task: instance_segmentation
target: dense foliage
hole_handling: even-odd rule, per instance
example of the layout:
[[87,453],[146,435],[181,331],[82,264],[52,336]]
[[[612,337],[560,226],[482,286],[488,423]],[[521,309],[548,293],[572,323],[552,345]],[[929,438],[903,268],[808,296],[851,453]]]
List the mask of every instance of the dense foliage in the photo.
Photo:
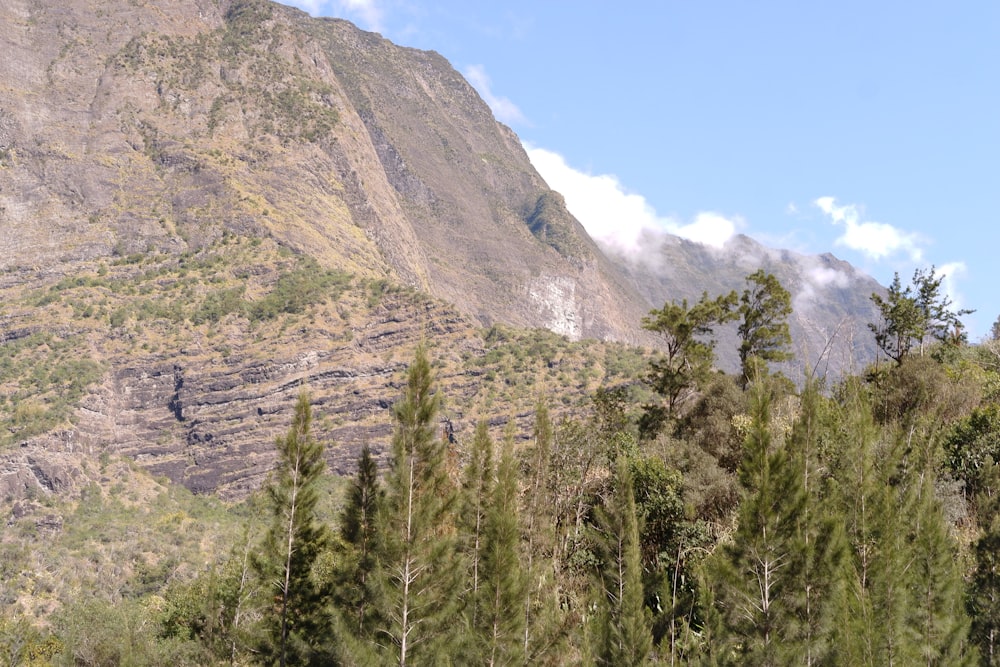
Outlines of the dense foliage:
[[[953,338],[925,341],[926,328],[894,328],[895,365],[830,383],[808,376],[799,387],[767,371],[767,362],[784,358],[786,294],[766,273],[753,274],[740,308],[746,363],[739,378],[711,372],[713,327],[735,318],[736,295],[663,306],[645,324],[674,343],[635,380],[648,382],[652,396],[607,387],[595,393],[590,410],[552,420],[553,395],[540,397],[530,433],[519,434],[512,419],[498,445],[485,420],[469,435],[442,430],[441,402],[427,350],[418,349],[393,412],[394,434],[387,467],[382,472],[366,446],[334,512],[322,502],[329,489],[307,395],[301,395],[288,435],[277,442],[279,465],[260,496],[229,512],[232,520],[211,567],[198,571],[152,561],[125,577],[128,587],[83,589],[39,622],[9,612],[0,617],[0,649],[9,664],[346,664],[606,665],[693,664],[771,665],[1000,664],[1000,579],[996,555],[1000,537],[1000,391],[1000,367],[994,341],[973,347]],[[922,308],[948,321],[948,305],[930,292],[897,288],[888,317]],[[4,577],[15,576],[29,558],[5,542]],[[96,490],[80,508],[80,522],[108,504]]]

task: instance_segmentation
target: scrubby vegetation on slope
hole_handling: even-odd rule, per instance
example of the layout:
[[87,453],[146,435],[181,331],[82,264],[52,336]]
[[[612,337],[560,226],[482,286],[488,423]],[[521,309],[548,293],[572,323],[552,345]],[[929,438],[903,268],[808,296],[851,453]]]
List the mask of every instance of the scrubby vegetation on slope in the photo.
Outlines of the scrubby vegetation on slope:
[[[40,494],[16,502],[2,542],[5,556],[3,645],[17,664],[251,664],[403,664],[445,659],[458,664],[992,664],[996,627],[993,549],[999,527],[996,418],[1000,367],[994,340],[972,347],[954,336],[928,341],[859,375],[828,383],[809,377],[800,388],[756,362],[750,382],[717,373],[698,374],[692,393],[649,428],[648,416],[673,395],[637,391],[625,382],[603,387],[560,367],[572,359],[639,378],[648,372],[635,356],[553,336],[496,327],[486,334],[484,351],[464,360],[480,384],[495,386],[494,401],[533,400],[528,419],[490,431],[491,407],[480,402],[475,432],[442,428],[451,405],[432,346],[421,347],[397,386],[402,395],[393,408],[393,445],[381,474],[366,446],[353,476],[319,474],[317,453],[326,445],[321,407],[313,412],[301,393],[293,425],[282,439],[278,466],[261,493],[234,505],[186,493],[111,456],[79,459],[96,481],[65,497]],[[875,329],[906,324],[898,311],[887,310]],[[304,478],[294,474],[299,448],[312,467]],[[559,400],[585,390],[592,395],[586,404]],[[647,381],[666,368],[658,358]],[[780,325],[781,308],[773,310],[771,326]]]

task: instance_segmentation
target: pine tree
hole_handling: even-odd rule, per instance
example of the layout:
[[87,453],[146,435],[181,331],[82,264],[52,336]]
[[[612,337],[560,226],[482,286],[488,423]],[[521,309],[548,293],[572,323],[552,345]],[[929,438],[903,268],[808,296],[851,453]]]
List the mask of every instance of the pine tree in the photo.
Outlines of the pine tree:
[[493,666],[521,663],[523,658],[521,645],[525,621],[524,606],[528,590],[528,574],[522,560],[520,537],[521,530],[518,507],[517,465],[513,455],[511,438],[506,438],[497,473],[496,483],[492,487],[484,519],[479,593],[477,597],[476,632],[482,639],[481,664]]
[[361,662],[367,647],[377,634],[385,629],[385,620],[375,584],[377,575],[379,547],[378,513],[384,501],[384,492],[379,482],[376,463],[366,443],[359,457],[357,473],[350,487],[346,504],[340,515],[336,560],[333,585],[332,604],[340,638],[340,652],[350,657],[349,662]]
[[855,570],[840,648],[841,656],[853,664],[917,664],[938,665],[967,664],[973,653],[968,645],[968,620],[962,607],[960,574],[956,568],[955,549],[934,491],[937,444],[933,437],[915,435],[915,430],[898,434],[888,427],[879,432],[872,421],[870,401],[863,390],[849,386],[845,392],[842,432],[846,435],[834,475],[840,486],[838,503],[843,509]]
[[622,456],[617,461],[616,487],[612,495],[613,505],[607,508],[596,507],[595,546],[601,564],[597,572],[599,595],[596,638],[599,642],[594,654],[598,664],[613,666],[633,666],[646,664],[652,649],[652,638],[649,613],[645,610],[638,520],[631,474],[626,457]]
[[267,662],[281,665],[306,663],[316,658],[317,643],[329,632],[322,594],[311,575],[313,565],[320,553],[329,546],[329,535],[324,525],[318,522],[316,515],[318,496],[317,484],[324,470],[323,447],[311,434],[311,410],[308,397],[303,391],[298,398],[292,425],[286,436],[277,440],[278,462],[275,476],[265,489],[272,518],[261,552],[255,562],[258,570],[274,590],[273,607],[265,618],[267,640],[261,647],[261,654]]
[[454,518],[456,491],[446,472],[446,442],[436,437],[435,420],[439,406],[439,399],[433,388],[430,366],[425,350],[421,346],[408,372],[405,396],[396,406],[392,464],[387,477],[387,498],[379,518],[384,547],[381,555],[380,582],[388,623],[386,634],[388,654],[383,658],[401,666],[441,663],[458,650],[461,624],[456,623],[462,571],[457,558]]
[[796,638],[800,604],[795,588],[802,571],[802,543],[799,527],[807,499],[801,485],[801,478],[790,463],[785,447],[771,448],[769,398],[758,386],[752,430],[748,439],[746,456],[740,470],[741,481],[750,494],[740,507],[737,528],[730,542],[720,546],[706,564],[708,576],[706,583],[714,609],[715,626],[712,630],[719,661],[724,664],[756,665],[803,664],[806,648]]
[[974,549],[975,567],[969,587],[967,606],[969,613],[972,618],[971,637],[979,649],[982,664],[991,667],[1000,666],[1000,526],[996,522],[975,542]]
[[477,425],[470,454],[470,460],[466,466],[462,489],[462,498],[460,512],[460,528],[462,532],[463,547],[470,569],[469,575],[471,603],[467,607],[471,627],[477,627],[479,606],[478,602],[481,574],[481,562],[483,557],[485,521],[493,485],[492,440],[489,435],[487,423],[481,420]]
[[838,656],[845,633],[840,623],[847,610],[847,589],[852,576],[848,545],[842,526],[842,516],[830,507],[820,472],[821,464],[819,455],[821,427],[819,409],[820,397],[818,383],[810,377],[802,394],[800,414],[793,428],[789,449],[793,473],[799,475],[806,502],[798,519],[797,536],[801,549],[798,555],[801,567],[790,589],[791,606],[797,609],[798,623],[792,627],[790,638],[802,644],[803,665],[828,664]]
[[913,572],[912,602],[909,606],[908,624],[913,635],[918,636],[919,662],[925,665],[954,666],[976,664],[968,640],[970,623],[964,607],[964,584],[961,573],[956,564],[957,550],[944,519],[939,502],[934,495],[933,478],[929,473],[918,483],[910,546]]
[[539,617],[547,607],[545,589],[551,587],[552,579],[547,581],[542,573],[542,563],[552,551],[554,538],[551,500],[547,486],[551,461],[553,429],[547,406],[540,400],[536,407],[534,430],[534,444],[530,466],[530,482],[526,500],[526,519],[525,535],[527,559],[527,571],[531,581],[524,605],[524,627],[523,646],[525,662],[529,662],[534,654],[542,623]]

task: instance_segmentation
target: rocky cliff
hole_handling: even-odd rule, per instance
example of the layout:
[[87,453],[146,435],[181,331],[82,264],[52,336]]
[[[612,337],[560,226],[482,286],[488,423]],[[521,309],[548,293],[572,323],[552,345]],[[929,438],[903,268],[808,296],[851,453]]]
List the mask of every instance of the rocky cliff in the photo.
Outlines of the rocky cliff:
[[2,165],[0,269],[9,272],[42,266],[57,271],[67,262],[149,251],[183,252],[218,239],[224,231],[270,237],[331,267],[401,281],[452,303],[484,323],[502,321],[528,326],[551,326],[574,337],[634,338],[635,320],[645,309],[531,166],[515,134],[498,122],[468,83],[438,54],[402,48],[340,20],[315,20],[298,11],[262,0],[113,2],[96,11],[86,2],[11,0],[0,9],[0,41],[6,56],[0,64],[0,161]]
[[[592,340],[652,344],[639,322],[652,305],[711,289],[710,276],[677,272],[701,250],[664,256],[657,271],[608,260],[534,170],[515,133],[498,122],[470,85],[439,54],[402,48],[341,20],[319,19],[265,0],[135,0],[94,4],[80,0],[5,0],[0,10],[0,306],[0,496],[60,490],[81,474],[80,453],[117,452],[194,490],[237,498],[260,483],[274,461],[271,443],[286,428],[296,393],[306,388],[317,406],[319,434],[328,440],[331,468],[347,471],[363,442],[385,452],[401,373],[416,344],[429,344],[460,432],[478,418],[523,418],[536,398],[557,388],[569,407],[602,382],[638,376],[637,352]],[[486,331],[495,322],[527,329],[516,342]],[[555,342],[535,327],[565,336]]]

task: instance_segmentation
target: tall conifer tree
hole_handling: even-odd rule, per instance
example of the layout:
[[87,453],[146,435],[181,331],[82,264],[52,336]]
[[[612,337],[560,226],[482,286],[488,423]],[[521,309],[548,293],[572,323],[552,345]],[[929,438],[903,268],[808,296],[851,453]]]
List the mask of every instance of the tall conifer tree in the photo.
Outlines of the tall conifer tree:
[[304,664],[317,659],[318,644],[329,632],[322,594],[311,575],[313,565],[321,552],[329,546],[329,535],[325,526],[317,521],[318,482],[324,470],[323,445],[313,438],[311,431],[311,410],[308,397],[304,391],[298,398],[292,425],[286,436],[277,440],[278,464],[274,475],[266,490],[272,518],[261,552],[255,562],[257,568],[273,590],[273,607],[265,617],[267,639],[261,647],[261,654],[269,664]]
[[853,571],[850,567],[849,550],[840,515],[829,506],[819,453],[821,427],[819,386],[815,379],[809,378],[801,397],[800,414],[793,428],[789,449],[790,465],[799,478],[806,500],[798,520],[797,532],[801,550],[798,556],[801,566],[789,591],[792,607],[798,609],[798,623],[792,626],[789,638],[802,644],[802,664],[807,666],[829,664],[836,661],[845,632],[841,625],[847,606],[847,590]]
[[597,621],[599,626],[593,636],[598,642],[594,655],[598,664],[612,667],[646,665],[652,648],[652,638],[649,613],[645,609],[638,521],[631,474],[626,456],[620,456],[617,461],[615,483],[611,507],[596,507],[595,544],[600,563],[597,573],[599,596]]
[[528,574],[523,563],[520,543],[521,531],[518,506],[517,464],[513,455],[511,438],[506,438],[484,519],[479,592],[477,596],[476,633],[480,639],[481,655],[480,663],[491,666],[521,664],[523,657],[521,645],[525,620],[523,610],[528,591]]
[[376,585],[380,539],[378,527],[378,514],[384,500],[384,492],[379,482],[376,463],[368,446],[364,444],[358,463],[358,471],[350,487],[346,504],[340,515],[339,538],[333,585],[332,603],[340,639],[339,649],[345,662],[362,663],[366,655],[371,653],[370,646],[380,632],[385,632],[385,620]]
[[464,552],[469,565],[468,602],[466,611],[469,616],[471,627],[477,627],[478,601],[481,576],[481,564],[483,556],[485,523],[493,486],[493,469],[492,454],[493,444],[485,421],[480,421],[477,425],[470,454],[470,460],[466,466],[462,489],[462,497],[460,511],[460,526]]
[[524,634],[523,639],[524,659],[527,663],[536,652],[537,640],[543,633],[540,628],[543,624],[541,618],[548,606],[547,589],[551,588],[552,581],[542,570],[552,551],[554,539],[552,501],[548,488],[553,444],[553,427],[546,404],[541,400],[537,403],[533,433],[534,446],[531,452],[529,487],[526,494],[526,519],[525,534],[529,588],[524,604]]
[[806,648],[796,638],[801,610],[795,587],[802,573],[802,543],[799,527],[807,499],[801,484],[801,478],[792,465],[783,446],[771,447],[769,400],[764,390],[758,385],[752,429],[748,439],[745,458],[740,470],[741,481],[750,493],[739,509],[737,529],[730,542],[720,546],[707,563],[708,578],[705,583],[712,593],[715,651],[721,664],[761,665],[803,664]]
[[461,624],[456,623],[462,571],[457,558],[454,516],[457,493],[446,471],[446,443],[436,436],[436,418],[440,401],[433,387],[430,365],[425,350],[421,346],[409,370],[404,398],[396,405],[392,465],[387,477],[387,495],[380,521],[384,545],[380,575],[388,624],[385,637],[388,654],[385,659],[401,666],[443,663],[459,649]]

